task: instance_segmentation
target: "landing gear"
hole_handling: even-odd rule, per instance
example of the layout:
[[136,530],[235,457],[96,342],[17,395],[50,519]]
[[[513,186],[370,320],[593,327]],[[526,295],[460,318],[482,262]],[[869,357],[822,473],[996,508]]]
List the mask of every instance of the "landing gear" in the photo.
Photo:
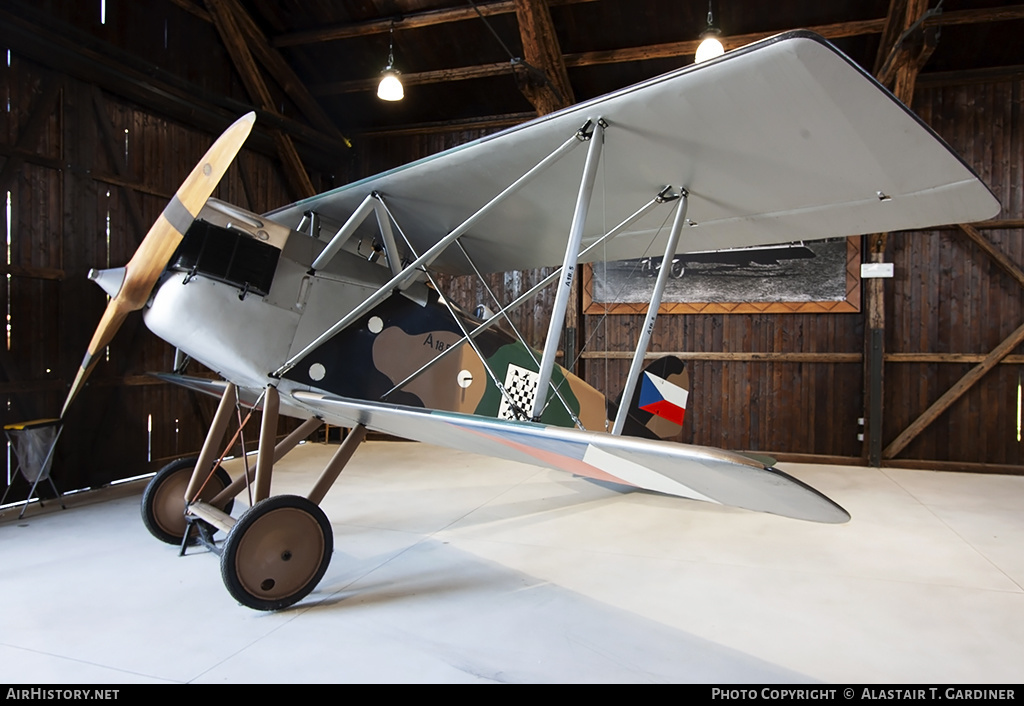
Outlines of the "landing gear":
[[326,572],[333,549],[333,532],[329,521],[318,505],[303,497],[291,495],[278,495],[258,502],[238,520],[226,538],[221,557],[221,572],[224,583],[230,594],[243,605],[258,610],[277,610],[292,605],[310,593]]
[[[239,428],[222,453],[235,446],[252,414],[242,419],[235,385],[227,383],[198,459],[183,459],[168,465],[158,473],[144,493],[143,519],[150,532],[163,541],[181,545],[184,556],[189,522],[198,529],[197,535],[213,554],[220,554],[222,579],[229,593],[240,603],[252,609],[268,611],[286,608],[308,595],[325,575],[333,550],[333,529],[319,505],[367,432],[363,424],[356,425],[321,473],[307,497],[270,494],[273,466],[323,422],[312,416],[280,442],[275,444],[279,409],[279,392],[270,384],[256,402],[254,409],[263,408],[255,467],[234,481],[219,466],[214,475],[193,469],[213,468],[231,416],[239,414]],[[251,507],[237,521],[229,515],[233,498],[249,487]],[[211,537],[217,528],[226,533],[226,538],[219,546]],[[189,498],[186,517],[185,497]]]
[[[193,457],[178,459],[164,466],[154,477],[147,486],[144,492],[142,502],[142,518],[146,527],[153,536],[168,544],[181,545],[187,528],[184,497],[197,460]],[[209,501],[231,483],[230,475],[222,468],[218,467],[203,489],[199,499]],[[220,509],[229,514],[233,505],[233,499],[228,499]]]

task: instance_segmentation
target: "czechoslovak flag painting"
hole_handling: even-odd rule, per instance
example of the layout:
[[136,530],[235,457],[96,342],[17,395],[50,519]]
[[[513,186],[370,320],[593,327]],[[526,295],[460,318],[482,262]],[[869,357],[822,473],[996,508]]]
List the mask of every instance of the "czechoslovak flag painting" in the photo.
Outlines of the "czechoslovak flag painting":
[[642,382],[638,404],[638,408],[678,425],[682,425],[688,396],[687,390],[649,372],[645,370],[642,375]]

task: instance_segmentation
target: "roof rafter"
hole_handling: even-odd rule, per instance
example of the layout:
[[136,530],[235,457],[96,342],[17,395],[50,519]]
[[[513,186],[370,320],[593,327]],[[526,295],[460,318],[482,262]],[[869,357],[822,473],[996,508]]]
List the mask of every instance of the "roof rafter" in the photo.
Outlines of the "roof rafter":
[[[284,34],[274,38],[270,41],[274,47],[295,46],[370,35],[388,33],[394,24],[395,31],[406,30],[453,22],[478,19],[478,15],[472,6],[466,6],[408,14],[401,17],[400,21],[396,22],[396,18],[392,17],[358,23]],[[485,17],[516,12],[516,0],[500,0],[496,2],[476,4],[480,12]],[[558,6],[597,1],[595,0],[548,0],[548,6]],[[173,0],[179,4],[187,0]]]
[[[274,103],[268,87],[259,71],[240,26],[239,15],[245,14],[243,9],[231,0],[204,0],[214,21],[215,26],[252,100],[264,110],[268,112],[275,112]],[[291,186],[295,189],[301,199],[317,194],[290,136],[277,130],[274,135],[275,146]]]
[[[525,72],[517,71],[518,82],[521,90],[537,111],[538,115],[544,115],[573,104],[575,100],[563,56],[550,14],[547,0],[514,0],[526,65],[519,65]],[[540,76],[534,76],[535,71],[540,72]]]
[[[564,61],[567,68],[687,56],[695,54],[700,39],[618,49],[565,54]],[[512,73],[512,67],[507,61],[497,63],[403,74],[402,79],[407,86],[478,78]],[[1024,4],[1006,7],[946,12],[928,19],[923,23],[924,27],[985,23],[1024,19]],[[883,33],[886,25],[886,18],[878,18],[813,26],[806,28],[828,39]],[[334,82],[310,86],[310,91],[315,95],[333,95],[363,91],[376,90],[376,78]],[[779,34],[780,30],[721,37],[726,51]]]

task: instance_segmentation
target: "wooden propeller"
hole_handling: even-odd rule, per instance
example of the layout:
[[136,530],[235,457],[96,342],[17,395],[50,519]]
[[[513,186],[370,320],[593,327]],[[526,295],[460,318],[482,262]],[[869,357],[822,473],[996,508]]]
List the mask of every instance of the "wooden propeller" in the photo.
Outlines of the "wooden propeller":
[[129,313],[143,308],[160,276],[182,239],[225,173],[248,136],[255,121],[255,113],[250,112],[226,129],[187,177],[151,228],[127,265],[124,280],[117,294],[110,300],[90,342],[87,351],[65,401],[61,414],[62,418],[98,361],[100,352],[108,345]]

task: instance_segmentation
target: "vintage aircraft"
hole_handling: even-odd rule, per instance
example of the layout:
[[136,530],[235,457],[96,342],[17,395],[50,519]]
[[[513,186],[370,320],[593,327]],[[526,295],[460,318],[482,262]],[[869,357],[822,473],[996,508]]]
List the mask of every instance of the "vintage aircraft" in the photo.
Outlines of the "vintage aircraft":
[[[70,404],[128,311],[141,309],[151,331],[219,374],[223,382],[164,373],[165,379],[221,397],[200,457],[172,462],[151,481],[142,500],[145,524],[159,540],[186,545],[196,531],[208,541],[219,528],[222,576],[231,596],[252,609],[276,610],[306,597],[325,573],[333,547],[332,526],[318,505],[368,429],[673,495],[820,522],[845,522],[849,514],[820,493],[759,460],[735,453],[659,440],[681,422],[686,395],[683,371],[671,362],[642,367],[668,269],[661,270],[619,405],[607,405],[604,396],[554,361],[577,263],[726,248],[933,226],[993,217],[1000,205],[970,169],[902,104],[827,42],[808,32],[792,32],[735,51],[708,63],[685,68],[414,163],[260,216],[209,197],[253,125],[251,113],[227,129],[184,182],[127,266],[91,275],[112,297],[64,405]],[[561,264],[548,279],[558,288],[544,348],[537,352],[510,334],[507,313],[537,289],[512,302],[487,301],[498,313],[485,321],[463,312],[438,291],[434,273],[475,274]],[[307,496],[270,495],[272,465],[323,421],[352,430]],[[256,465],[234,481],[218,466],[227,425],[238,405],[263,411]],[[280,413],[308,420],[275,447],[275,431]],[[229,514],[234,496],[250,486],[254,504],[236,520]]]

